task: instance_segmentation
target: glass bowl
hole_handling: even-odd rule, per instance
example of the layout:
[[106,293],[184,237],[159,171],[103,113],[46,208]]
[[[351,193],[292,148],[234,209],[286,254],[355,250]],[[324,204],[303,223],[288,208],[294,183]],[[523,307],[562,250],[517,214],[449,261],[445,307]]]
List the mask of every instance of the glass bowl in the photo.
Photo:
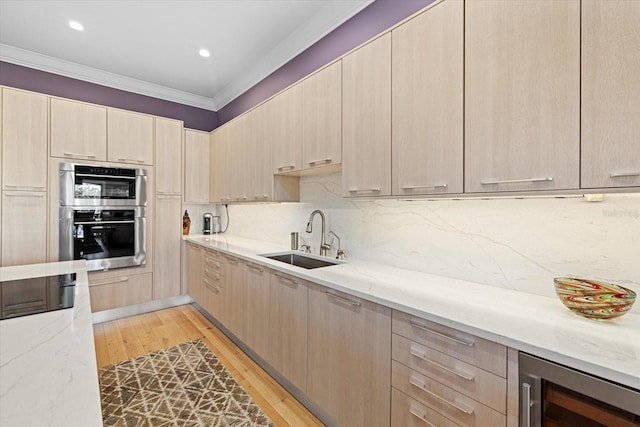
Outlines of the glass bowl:
[[633,291],[615,284],[599,281],[579,278],[563,277],[558,277],[553,279],[556,293],[565,306],[575,313],[587,318],[599,320],[610,319],[621,316],[630,310],[636,298],[636,293]]

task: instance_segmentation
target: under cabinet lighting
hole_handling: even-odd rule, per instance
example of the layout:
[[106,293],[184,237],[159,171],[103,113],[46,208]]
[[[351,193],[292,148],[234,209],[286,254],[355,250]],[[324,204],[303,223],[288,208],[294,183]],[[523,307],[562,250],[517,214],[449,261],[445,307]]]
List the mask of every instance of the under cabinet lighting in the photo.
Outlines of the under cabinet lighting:
[[210,52],[206,49],[200,49],[199,53],[200,55],[201,56],[206,58],[210,57]]
[[76,21],[69,21],[69,26],[73,29],[77,31],[84,31],[84,26],[80,23]]

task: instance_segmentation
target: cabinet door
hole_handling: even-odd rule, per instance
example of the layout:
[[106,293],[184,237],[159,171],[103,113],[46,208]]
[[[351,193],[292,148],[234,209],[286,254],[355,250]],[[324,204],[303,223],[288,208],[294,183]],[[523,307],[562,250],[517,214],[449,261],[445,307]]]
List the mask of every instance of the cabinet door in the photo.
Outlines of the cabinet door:
[[153,154],[154,134],[154,120],[152,116],[110,108],[108,110],[108,160],[114,162],[124,162],[128,163],[152,165],[154,158]]
[[378,196],[391,194],[391,34],[387,33],[346,56],[342,59],[343,83],[343,164],[342,169],[343,191],[345,197]]
[[182,189],[182,144],[183,126],[182,122],[174,120],[155,117],[155,160],[156,182],[156,193],[167,195],[181,195]]
[[89,288],[92,312],[96,312],[145,303],[152,300],[152,273],[147,273],[106,279],[95,280],[89,279]]
[[209,180],[210,138],[208,133],[186,129],[185,132],[185,165],[184,172],[185,180],[184,201],[188,203],[209,203]]
[[429,9],[392,31],[393,50],[392,119],[392,195],[463,193],[463,29],[463,1],[446,1]]
[[47,193],[43,192],[9,191],[3,191],[2,196],[2,249],[2,265],[7,266],[47,262]]
[[228,140],[226,126],[222,126],[211,133],[210,162],[211,166],[210,175],[210,201],[213,203],[225,203],[231,201],[231,197],[229,192],[230,188],[227,184],[228,165],[226,164]]
[[272,155],[274,142],[272,136],[268,131],[270,124],[268,121],[268,111],[269,102],[259,106],[251,111],[251,129],[250,148],[248,154],[250,179],[249,186],[250,189],[249,194],[251,200],[258,201],[274,201],[274,191],[273,162]]
[[341,425],[350,426],[390,426],[391,327],[391,310],[386,307],[337,292],[322,286],[309,284],[307,395]]
[[51,156],[77,159],[100,160],[106,160],[107,116],[107,108],[61,99],[51,98],[50,112],[51,140]]
[[203,289],[203,283],[202,279],[203,273],[203,249],[197,245],[190,243],[186,243],[186,268],[187,292],[192,299],[201,306],[204,306],[203,297],[204,294]]
[[161,299],[181,295],[181,271],[180,267],[182,234],[181,215],[181,200],[180,195],[170,195],[158,194],[156,196],[154,230],[154,282],[153,293],[154,299]]
[[621,187],[640,186],[640,77],[640,31],[640,1],[617,1],[593,0],[582,2],[582,101],[581,188]]
[[269,122],[271,126],[270,132],[274,141],[273,150],[273,161],[274,173],[284,173],[301,170],[302,166],[302,94],[301,85],[297,84],[284,91],[276,96],[268,102]]
[[576,0],[547,1],[538,0],[503,2],[477,0],[465,2],[465,192],[496,192],[571,189],[577,189],[579,184],[580,26],[580,2]]
[[48,122],[47,100],[45,96],[31,93],[7,89],[3,89],[2,104],[2,189],[9,190],[19,190],[46,191],[47,173],[47,144]]
[[304,280],[277,272],[271,272],[270,284],[269,305],[270,322],[269,329],[270,350],[266,361],[301,391],[306,391],[307,328],[308,283]]
[[269,352],[269,326],[270,322],[269,313],[269,308],[270,274],[267,268],[250,263],[246,263],[244,267],[245,271],[245,289],[242,326],[243,330],[244,342],[261,357],[266,359]]
[[303,158],[302,167],[306,169],[341,163],[342,141],[342,75],[341,62],[339,61],[305,79],[302,83],[302,110],[303,114],[302,121],[302,150]]
[[239,202],[248,201],[250,192],[249,186],[250,172],[247,168],[248,164],[248,154],[251,134],[250,133],[250,114],[244,114],[226,125],[228,127],[227,134],[228,139],[227,152],[227,177],[226,182],[229,187],[232,201]]
[[245,291],[244,264],[241,263],[237,257],[225,256],[225,278],[223,290],[223,300],[226,307],[226,317],[220,320],[226,328],[239,339],[244,340],[243,327],[243,311]]

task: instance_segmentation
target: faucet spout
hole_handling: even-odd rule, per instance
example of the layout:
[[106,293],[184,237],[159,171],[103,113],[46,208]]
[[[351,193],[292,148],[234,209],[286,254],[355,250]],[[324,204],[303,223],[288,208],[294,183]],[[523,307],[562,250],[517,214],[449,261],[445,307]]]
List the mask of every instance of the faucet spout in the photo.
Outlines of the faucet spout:
[[328,250],[332,247],[325,242],[325,218],[324,213],[320,210],[315,210],[311,213],[306,229],[307,234],[312,232],[313,219],[316,215],[320,215],[321,219],[321,234],[320,249],[319,251],[320,255],[326,255]]

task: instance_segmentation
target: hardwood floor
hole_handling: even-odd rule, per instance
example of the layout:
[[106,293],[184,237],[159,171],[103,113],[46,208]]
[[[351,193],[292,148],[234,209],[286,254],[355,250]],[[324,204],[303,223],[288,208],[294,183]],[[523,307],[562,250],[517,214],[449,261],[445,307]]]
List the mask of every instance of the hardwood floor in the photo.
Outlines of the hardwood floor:
[[199,338],[203,340],[235,378],[277,426],[320,426],[324,425],[200,313],[190,305],[181,306],[94,325],[95,344],[98,368],[184,342]]

